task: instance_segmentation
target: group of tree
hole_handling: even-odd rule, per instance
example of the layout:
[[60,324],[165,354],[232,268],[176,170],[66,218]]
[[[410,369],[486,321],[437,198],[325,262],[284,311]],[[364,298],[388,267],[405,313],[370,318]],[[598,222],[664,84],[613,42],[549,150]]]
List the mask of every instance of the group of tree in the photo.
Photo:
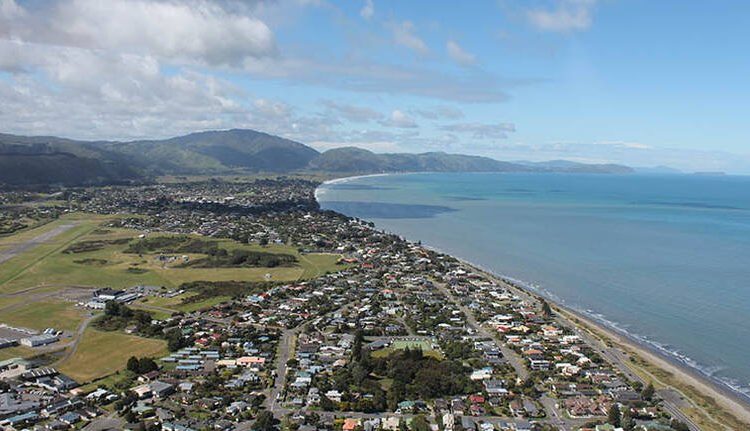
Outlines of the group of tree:
[[148,357],[140,358],[133,356],[129,358],[127,365],[127,369],[132,372],[138,374],[144,374],[148,373],[152,371],[158,370],[159,367],[153,359]]
[[174,328],[169,330],[164,333],[164,337],[167,342],[167,346],[170,351],[176,351],[186,347],[190,347],[192,345],[192,341],[189,337],[185,337],[180,329]]
[[207,257],[194,260],[181,265],[185,267],[210,268],[260,267],[272,268],[280,266],[289,266],[294,264],[298,261],[295,256],[288,254],[264,252],[250,250],[236,249],[231,251],[221,248],[211,250]]
[[[423,399],[433,399],[438,397],[472,393],[482,389],[468,378],[469,370],[460,361],[442,360],[423,354],[422,349],[412,349],[396,350],[386,357],[374,359],[362,346],[362,335],[358,332],[355,337],[352,353],[352,360],[348,366],[340,369],[333,375],[330,387],[343,392],[342,402],[349,408],[360,411],[374,411],[395,410],[399,402],[406,400]],[[347,396],[349,392],[369,393],[371,397],[350,400]],[[379,383],[379,378],[389,378],[392,382],[386,393]],[[336,406],[323,400],[321,407],[333,410]]]
[[142,310],[134,310],[125,305],[115,301],[108,301],[105,306],[104,315],[99,318],[94,322],[94,326],[101,330],[110,331],[115,331],[122,330],[129,326],[134,326],[137,333],[144,336],[151,337],[161,337],[163,328],[160,324],[152,324],[153,318],[150,313]]

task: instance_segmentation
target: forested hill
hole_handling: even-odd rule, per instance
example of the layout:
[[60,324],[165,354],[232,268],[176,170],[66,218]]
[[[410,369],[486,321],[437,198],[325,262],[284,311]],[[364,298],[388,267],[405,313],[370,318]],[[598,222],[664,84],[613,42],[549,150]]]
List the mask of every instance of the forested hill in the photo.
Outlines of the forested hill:
[[200,132],[168,139],[121,142],[111,141],[79,141],[49,136],[24,136],[0,134],[0,183],[15,185],[50,184],[75,185],[100,184],[142,180],[158,175],[205,175],[264,172],[269,173],[318,172],[336,173],[437,172],[567,172],[622,173],[633,172],[630,168],[618,165],[592,165],[569,162],[557,162],[546,164],[504,162],[485,157],[436,152],[417,154],[379,154],[353,147],[332,149],[322,153],[304,144],[254,130],[234,129],[233,130]]

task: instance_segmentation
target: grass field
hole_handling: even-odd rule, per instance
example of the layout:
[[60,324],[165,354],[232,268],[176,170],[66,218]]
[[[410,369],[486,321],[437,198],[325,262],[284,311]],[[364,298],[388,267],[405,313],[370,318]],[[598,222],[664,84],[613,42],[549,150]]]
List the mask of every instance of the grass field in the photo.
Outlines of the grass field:
[[150,296],[140,299],[134,303],[135,306],[142,305],[164,308],[178,312],[184,312],[188,313],[194,311],[204,308],[210,307],[230,299],[230,298],[223,296],[214,297],[195,302],[183,303],[183,300],[197,294],[197,293],[188,292],[174,297],[168,298],[154,296]]
[[[26,241],[63,224],[75,221],[79,224],[44,243],[35,246],[14,257],[0,265],[0,292],[6,293],[15,291],[28,286],[25,280],[27,274],[42,263],[55,256],[68,244],[90,232],[100,223],[101,219],[94,218],[86,220],[77,220],[71,216],[48,224],[36,229],[26,231],[20,234],[2,238],[2,243],[4,248],[14,243]],[[53,281],[52,274],[47,274],[49,283]]]
[[84,311],[75,307],[72,303],[60,301],[42,301],[31,303],[21,308],[17,308],[11,311],[0,313],[0,322],[15,326],[39,330],[43,330],[50,327],[61,330],[75,331],[84,318]]
[[[41,286],[67,286],[124,288],[140,284],[162,286],[173,288],[183,283],[202,280],[213,281],[291,281],[303,278],[312,278],[330,271],[340,270],[342,266],[336,264],[340,256],[331,254],[318,254],[300,255],[294,247],[282,245],[261,246],[242,244],[228,240],[220,241],[222,247],[229,249],[241,248],[249,250],[291,254],[298,258],[298,264],[290,267],[260,268],[179,268],[178,263],[166,264],[158,261],[155,255],[140,255],[123,253],[126,245],[108,245],[98,250],[69,254],[60,252],[72,244],[83,241],[100,240],[113,240],[123,238],[136,238],[139,232],[125,229],[107,229],[107,233],[99,234],[95,230],[103,219],[96,217],[91,219],[81,219],[80,225],[60,235],[48,244],[39,245],[0,265],[0,292],[5,293]],[[191,259],[199,258],[203,255],[189,255]],[[42,227],[49,230],[51,223]]]
[[430,342],[422,340],[409,341],[405,340],[396,340],[388,347],[383,349],[377,350],[372,353],[372,357],[379,358],[387,357],[396,350],[415,349],[421,349],[424,355],[433,357],[439,360],[443,359],[443,354],[438,350],[433,349]]
[[75,353],[68,359],[57,367],[61,371],[81,383],[87,382],[107,376],[125,368],[127,361],[131,356],[142,357],[160,357],[166,354],[166,343],[162,340],[151,339],[128,335],[116,332],[104,332],[89,328],[85,332],[83,337]]
[[22,346],[17,346],[1,349],[0,350],[0,362],[8,359],[20,357],[21,358],[25,358],[33,356],[37,353],[33,349]]

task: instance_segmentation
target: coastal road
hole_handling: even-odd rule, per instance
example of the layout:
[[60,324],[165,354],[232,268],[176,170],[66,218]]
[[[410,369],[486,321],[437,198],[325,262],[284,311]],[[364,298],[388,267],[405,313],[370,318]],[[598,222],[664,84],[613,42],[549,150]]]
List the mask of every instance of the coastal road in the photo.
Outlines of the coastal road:
[[[629,355],[616,347],[610,347],[597,336],[583,329],[572,320],[576,315],[558,307],[558,311],[555,314],[555,320],[558,324],[570,328],[583,339],[585,343],[593,348],[606,360],[614,366],[630,380],[640,382],[645,385],[648,383],[632,370],[629,365]],[[688,425],[690,431],[700,431],[700,427],[679,409],[687,401],[679,392],[673,389],[668,390],[675,396],[661,396],[663,406],[672,416]],[[484,271],[479,270],[482,274],[488,277],[500,286],[514,292],[525,301],[538,302],[535,297],[523,289],[509,284],[504,280]],[[543,402],[548,414],[555,413],[553,405]],[[653,379],[656,383],[659,379]]]
[[79,223],[65,223],[28,240],[16,243],[7,248],[0,251],[0,264],[1,264],[26,251],[34,247],[48,242],[59,235],[76,226]]
[[[611,347],[606,344],[598,337],[581,328],[568,318],[566,313],[555,312],[557,324],[571,328],[578,335],[582,338],[585,343],[593,348],[606,360],[613,365],[624,375],[630,380],[640,382],[645,386],[649,383],[631,369],[629,365],[629,355],[616,347]],[[671,388],[659,391],[659,395],[662,400],[662,406],[676,419],[687,424],[691,431],[700,431],[700,427],[696,424],[685,414],[680,410],[680,406],[685,404],[688,401],[677,391]],[[653,381],[658,383],[658,379],[654,378]]]

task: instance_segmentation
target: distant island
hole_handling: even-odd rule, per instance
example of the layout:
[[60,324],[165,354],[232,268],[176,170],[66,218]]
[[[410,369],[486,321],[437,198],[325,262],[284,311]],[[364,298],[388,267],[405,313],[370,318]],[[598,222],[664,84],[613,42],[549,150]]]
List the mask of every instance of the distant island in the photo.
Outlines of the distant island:
[[219,175],[267,172],[279,174],[296,173],[329,173],[337,175],[410,172],[551,172],[624,174],[635,172],[631,167],[613,164],[587,164],[569,161],[533,162],[505,162],[486,157],[438,152],[416,154],[404,153],[380,154],[356,147],[335,148],[322,153],[304,144],[258,131],[243,129],[199,132],[163,140],[119,141],[82,141],[50,136],[26,136],[0,134],[0,183],[11,185],[59,184],[64,185],[94,185],[141,181],[161,175]]

